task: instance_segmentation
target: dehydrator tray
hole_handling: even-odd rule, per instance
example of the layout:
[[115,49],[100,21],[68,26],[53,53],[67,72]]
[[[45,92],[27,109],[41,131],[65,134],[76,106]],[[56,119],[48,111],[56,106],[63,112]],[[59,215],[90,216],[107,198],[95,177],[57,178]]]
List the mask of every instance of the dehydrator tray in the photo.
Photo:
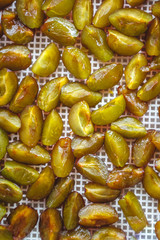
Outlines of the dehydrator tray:
[[[139,240],[152,240],[157,239],[155,233],[155,224],[160,218],[160,214],[157,209],[158,201],[150,197],[143,188],[141,182],[134,187],[123,190],[120,196],[121,197],[129,191],[129,190],[135,193],[141,204],[147,218],[149,225],[141,233],[137,234],[131,229],[124,216],[118,204],[118,198],[110,204],[117,210],[119,217],[119,221],[114,226],[121,228],[126,234],[127,240],[134,236]],[[152,129],[160,130],[160,118],[158,114],[158,108],[160,105],[160,96],[150,102],[148,111],[144,116],[140,118],[147,130]],[[31,50],[32,56],[32,62],[33,64],[42,51],[51,41],[48,37],[44,36],[38,29],[35,33],[34,40],[28,44],[28,48]],[[60,59],[60,64],[55,72],[47,78],[41,77],[37,79],[39,90],[48,81],[56,77],[67,76],[71,82],[74,81],[80,81],[68,72]],[[88,53],[89,59],[90,59],[92,72],[109,63],[121,63],[124,69],[132,57],[115,56],[112,60],[106,63],[101,62],[95,58],[92,54]],[[73,138],[74,136],[69,126],[68,121],[69,108],[61,104],[56,109],[60,114],[64,124],[62,137],[68,137]],[[74,168],[70,175],[74,178],[75,182],[74,190],[82,194],[87,205],[89,203],[84,194],[84,185],[89,181],[81,175]],[[34,208],[38,211],[39,216],[46,208],[45,200],[37,201],[31,201],[26,198],[26,193],[27,187],[23,187],[23,199],[18,204],[26,204]],[[91,108],[91,110],[99,108],[117,96],[117,89],[120,84],[124,83],[124,75],[120,82],[120,83],[108,91],[102,91],[103,96],[102,100],[95,108]],[[96,154],[99,157],[107,164],[109,170],[113,170],[113,164],[108,159],[103,146]],[[40,240],[39,229],[38,231],[38,223],[33,231],[24,240]],[[25,76],[29,75],[35,77],[31,71],[31,67],[23,71],[16,72],[20,82]],[[147,0],[145,4],[141,5],[139,8],[147,12],[151,12],[150,7],[156,0]],[[0,47],[2,47],[12,43],[4,35],[0,40]],[[160,153],[157,149],[149,164],[154,168],[156,158],[160,157]],[[102,2],[102,0],[92,0],[94,9],[94,13]],[[105,133],[107,126],[98,126],[94,128],[96,131]],[[10,143],[19,139],[19,134],[10,134]],[[11,210],[15,208],[17,204],[8,204],[7,209],[7,217]],[[7,9],[14,11],[16,11],[15,2]],[[156,73],[152,71],[147,74],[147,80]],[[134,140],[127,140],[128,144],[131,150]],[[45,166],[44,165],[34,167],[40,172]],[[80,38],[79,38],[76,45],[77,47],[81,48]],[[1,223],[5,225],[7,222],[5,217]],[[60,52],[63,53],[63,47],[59,45]],[[4,159],[5,160],[11,160],[7,154]],[[129,163],[132,163],[132,157],[130,153]],[[45,148],[51,153],[52,147]],[[131,115],[129,112],[125,112],[124,116]],[[72,15],[66,17],[72,21]],[[125,0],[124,7],[129,7]],[[144,41],[144,36],[142,36],[140,40]],[[145,53],[143,48],[141,53]],[[3,161],[2,161],[1,165],[3,165]],[[148,58],[149,61],[152,60]]]

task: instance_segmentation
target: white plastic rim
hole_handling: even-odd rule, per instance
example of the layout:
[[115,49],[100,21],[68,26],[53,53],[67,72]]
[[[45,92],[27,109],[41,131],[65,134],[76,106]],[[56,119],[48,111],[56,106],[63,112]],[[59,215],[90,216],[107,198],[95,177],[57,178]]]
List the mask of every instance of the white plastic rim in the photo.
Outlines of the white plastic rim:
[[[131,239],[132,236],[134,236],[139,240],[153,240],[157,239],[155,233],[155,225],[158,220],[160,220],[160,215],[157,208],[158,204],[158,201],[150,198],[143,188],[141,182],[134,187],[124,190],[120,196],[120,198],[129,191],[133,191],[138,198],[146,215],[148,221],[148,225],[141,233],[137,234],[131,229],[129,225],[126,221],[124,216],[118,204],[119,198],[114,201],[110,203],[117,211],[119,216],[119,220],[114,226],[121,228],[126,234],[127,240]],[[158,108],[160,105],[160,99],[158,96],[156,99],[151,101],[149,105],[149,109],[145,115],[140,119],[145,126],[147,130],[152,129],[160,130],[160,119],[158,113]],[[28,48],[32,51],[32,62],[33,64],[43,50],[51,41],[48,37],[44,36],[39,30],[35,32],[34,40],[28,44]],[[72,74],[70,74],[64,66],[61,59],[60,64],[55,72],[47,78],[40,77],[37,81],[40,89],[46,82],[54,78],[63,76],[67,76],[71,82],[80,80],[74,78]],[[109,63],[120,63],[123,65],[124,69],[130,60],[132,58],[130,57],[115,56],[110,62],[104,63],[97,60],[92,54],[88,53],[91,64],[92,72]],[[57,109],[61,116],[64,124],[63,133],[61,137],[68,137],[73,138],[73,133],[72,133],[68,123],[68,118],[69,108],[61,104]],[[74,190],[82,194],[87,205],[89,203],[84,195],[84,185],[89,181],[80,175],[74,168],[70,175],[74,178],[75,182]],[[31,201],[26,198],[27,187],[23,187],[23,200],[17,204],[26,204],[32,207],[38,211],[39,216],[46,208],[45,200],[37,201]],[[108,91],[102,91],[103,95],[103,99],[95,108],[91,108],[91,110],[96,109],[113,99],[117,96],[117,89],[119,85],[117,85]],[[101,150],[96,153],[107,165],[109,170],[113,170],[113,165],[108,159],[103,147]],[[24,240],[40,240],[39,229],[37,224],[33,231]],[[23,71],[16,72],[20,82],[25,76],[29,75],[35,77],[31,71],[31,67]],[[141,5],[139,8],[147,12],[151,12],[150,7],[156,0],[147,0],[145,4]],[[156,150],[154,156],[150,161],[149,165],[155,168],[155,160],[160,157],[160,153]],[[0,47],[2,47],[12,43],[4,35],[0,40]],[[92,0],[94,8],[94,14],[96,10],[102,2],[102,0]],[[10,134],[10,142],[14,141],[19,140],[19,134]],[[10,212],[13,209],[18,205],[16,204],[8,204],[7,211],[7,217]],[[107,127],[103,126],[99,126],[94,130],[105,133]],[[34,167],[40,172],[46,165],[42,165]],[[131,150],[134,140],[127,140],[128,144]],[[15,1],[8,9],[15,11]],[[147,80],[156,73],[151,72],[147,74]],[[79,38],[76,45],[76,46],[80,48],[82,47]],[[6,225],[8,219],[4,218],[1,223]],[[129,163],[132,163],[132,157],[130,153]],[[64,48],[59,47],[61,54],[62,54]],[[124,116],[131,115],[129,112],[125,112]],[[122,79],[120,84],[124,83],[124,74]],[[11,160],[6,154],[5,160]],[[125,0],[124,7],[129,7]],[[52,147],[46,148],[51,152]],[[141,37],[142,41],[144,41],[144,36]],[[148,58],[149,62],[152,59]],[[71,15],[69,19],[72,19]],[[144,52],[144,48],[143,50],[140,52]]]

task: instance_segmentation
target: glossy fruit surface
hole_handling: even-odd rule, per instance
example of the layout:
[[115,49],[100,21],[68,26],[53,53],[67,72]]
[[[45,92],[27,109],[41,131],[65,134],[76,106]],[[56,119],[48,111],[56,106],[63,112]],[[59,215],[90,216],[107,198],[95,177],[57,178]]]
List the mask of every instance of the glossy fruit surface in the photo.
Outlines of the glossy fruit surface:
[[103,28],[110,25],[109,19],[109,15],[116,11],[117,10],[123,7],[124,1],[125,0],[118,0],[115,2],[111,0],[107,0],[103,1],[101,5],[99,7],[94,17],[92,22],[95,27],[99,28]]
[[71,145],[72,150],[75,157],[80,158],[85,155],[92,154],[96,153],[102,146],[104,141],[104,135],[102,133],[98,133],[98,132],[88,137],[78,137],[78,136],[73,139]]
[[6,7],[14,2],[14,0],[7,0],[3,1],[5,0],[0,0],[0,9],[2,9]]
[[0,201],[8,203],[15,203],[19,202],[22,198],[22,190],[15,184],[9,181],[4,179],[0,179]]
[[152,6],[152,14],[157,17],[160,17],[160,1],[156,1]]
[[83,228],[80,226],[74,230],[68,231],[64,231],[60,233],[59,240],[72,240],[70,239],[77,240],[91,240],[91,236],[90,233],[87,229]]
[[99,183],[103,185],[106,185],[107,180],[108,176],[108,172],[107,167],[103,161],[99,158],[93,155],[87,155],[77,160],[75,165],[78,171],[84,176],[90,180],[94,182]]
[[85,53],[81,50],[78,48],[71,46],[65,48],[62,56],[62,60],[64,64],[68,71],[72,74],[77,78],[80,79],[84,79],[88,78],[91,72],[91,66],[90,61],[86,53]]
[[17,0],[16,3],[16,8],[18,16],[22,23],[30,28],[35,29],[33,28],[38,28],[42,25],[44,17],[43,11],[41,9],[42,4],[43,0],[29,0],[31,1],[25,0]]
[[43,125],[42,136],[41,140],[42,140],[43,145],[44,145],[48,146],[53,145],[57,142],[60,137],[62,133],[63,128],[63,124],[62,119],[59,114],[56,110],[52,110],[46,118]]
[[110,172],[107,180],[107,184],[110,188],[115,189],[121,189],[133,186],[142,181],[144,175],[144,171],[143,168],[137,168],[136,166],[132,165],[126,165],[122,168],[116,168],[112,171]]
[[12,41],[17,44],[26,44],[32,41],[33,39],[34,34],[33,33],[30,29],[25,26],[18,20],[17,15],[13,12],[6,10],[4,10],[2,16],[2,25],[4,34]]
[[67,177],[65,178],[61,178],[57,179],[56,183],[52,191],[48,197],[47,202],[46,201],[47,208],[56,208],[58,207],[64,202],[68,195],[72,190],[74,186],[74,181],[71,177]]
[[13,112],[18,113],[22,111],[27,105],[31,105],[35,99],[36,96],[38,91],[38,85],[36,79],[30,76],[26,76],[22,81],[19,86],[16,93],[12,99],[12,101],[10,103],[9,109]]
[[148,30],[146,37],[146,46],[145,44],[146,51],[149,56],[159,56],[160,54],[160,39],[159,41],[160,37],[160,20],[157,18],[155,18],[151,23],[151,24]]
[[97,59],[106,62],[113,58],[113,53],[109,47],[106,41],[106,33],[102,30],[95,27],[91,25],[86,25],[82,32],[81,39],[82,44],[86,47],[94,54]]
[[21,127],[19,133],[20,139],[23,143],[29,147],[35,147],[40,139],[41,135],[43,122],[43,118],[42,113],[38,106],[34,105],[30,105],[32,106],[27,106],[22,112],[20,116],[21,122]]
[[134,55],[140,51],[144,45],[143,43],[136,38],[134,37],[127,36],[115,30],[108,30],[108,34],[107,41],[108,45],[112,51],[116,52],[119,55],[130,56]]
[[61,90],[62,86],[68,83],[68,78],[66,77],[60,77],[51,80],[46,83],[41,89],[38,96],[38,105],[40,109],[46,111],[44,112],[49,112],[57,106],[59,102]]
[[158,239],[159,240],[160,238],[160,221],[158,221],[155,226],[155,229],[156,235]]
[[147,133],[146,129],[145,128],[141,122],[137,119],[133,117],[123,117],[121,118],[120,118],[116,121],[111,124],[111,130],[115,131],[121,134],[123,137],[128,138],[140,138],[146,135]]
[[123,198],[118,201],[120,202],[118,202],[128,222],[131,227],[135,232],[139,232],[143,230],[148,224],[146,217],[140,204],[135,194],[131,192],[128,192]]
[[110,130],[108,130],[105,135],[105,150],[108,156],[110,161],[117,167],[123,167],[128,160],[129,158],[129,148],[126,141],[125,140],[120,134],[114,131]]
[[6,208],[3,204],[0,204],[0,222],[6,214],[7,211]]
[[156,131],[158,132],[154,132],[156,133],[152,136],[152,141],[158,150],[160,150],[160,132]]
[[132,7],[138,6],[144,3],[146,0],[127,0],[127,3]]
[[115,209],[110,206],[106,204],[91,204],[82,208],[79,212],[79,224],[88,227],[99,227],[105,225],[109,225],[118,221],[118,215]]
[[70,13],[70,12],[72,9],[74,5],[75,1],[76,0],[59,0],[61,1],[53,0],[45,0],[43,4],[42,5],[42,9],[48,17],[55,17],[55,16],[59,17],[63,17]]
[[90,0],[76,0],[73,8],[73,20],[75,27],[79,30],[83,30],[86,25],[90,25],[92,21],[93,11],[92,1]]
[[146,77],[146,72],[144,72],[140,69],[143,67],[147,66],[147,61],[146,57],[142,54],[136,54],[131,60],[128,64],[125,70],[125,78],[126,84],[129,89],[133,90],[137,89],[144,80]]
[[77,38],[79,34],[78,31],[72,23],[66,19],[58,17],[54,17],[50,18],[42,25],[41,30],[43,34],[44,34],[54,41],[66,46],[69,45],[74,45],[76,42],[76,38]]
[[143,167],[147,165],[153,155],[155,151],[155,146],[152,141],[152,139],[154,135],[154,131],[148,131],[147,135],[137,140],[136,141],[133,148],[132,153],[133,151],[133,160],[134,164],[138,167]]
[[30,207],[26,205],[19,205],[17,208],[12,211],[8,218],[9,225],[9,229],[10,229],[13,235],[14,239],[22,239],[24,238],[32,231],[36,224],[38,220],[38,215],[37,211]]
[[88,136],[94,132],[94,127],[91,120],[91,115],[88,103],[85,101],[81,101],[72,106],[72,107],[70,110],[68,119],[70,127],[75,134],[79,136],[84,137]]
[[121,64],[117,64],[114,63],[107,65],[104,67],[103,67],[96,71],[88,78],[86,83],[89,88],[94,91],[97,91],[111,88],[119,82],[123,74],[123,67]]
[[39,200],[44,198],[48,196],[52,189],[55,181],[53,170],[49,167],[48,166],[44,168],[40,174],[38,179],[29,187],[27,192],[26,195],[28,199],[35,200]]
[[18,132],[19,128],[20,130],[21,125],[21,121],[19,117],[15,114],[6,109],[0,108],[0,127],[6,131],[9,132],[14,133]]
[[144,84],[142,86],[137,93],[137,97],[141,100],[144,101],[148,101],[154,99],[160,92],[160,73],[158,73],[152,77]]
[[96,183],[94,183],[90,182],[92,183],[87,183],[85,186],[85,195],[88,200],[95,203],[103,203],[110,202],[116,199],[120,194],[120,190],[116,190],[112,189],[107,186]]
[[54,43],[50,43],[42,52],[40,56],[38,57],[36,61],[33,65],[32,68],[32,72],[37,75],[42,77],[46,77],[53,73],[57,68],[59,64],[60,58],[60,54],[58,48]]
[[29,67],[31,63],[31,53],[29,49],[25,46],[19,45],[8,45],[0,49],[0,69],[5,68],[7,68],[13,71],[16,71],[23,70]]
[[18,79],[15,73],[5,68],[4,67],[1,71],[0,69],[0,106],[1,106],[5,105],[9,103],[13,97],[17,89],[18,83]]
[[156,159],[156,161],[155,166],[156,170],[160,172],[160,159]]
[[113,227],[105,227],[103,228],[102,228],[98,230],[93,234],[92,239],[93,240],[103,240],[105,239],[108,240],[106,239],[110,240],[114,239],[119,240],[126,240],[126,236],[125,231],[124,233],[121,229]]
[[93,111],[91,115],[91,119],[94,124],[99,125],[106,125],[111,123],[118,119],[122,114],[125,110],[126,105],[125,100],[123,96],[124,95],[120,95],[103,106],[98,109]]
[[21,163],[31,164],[33,165],[40,164],[44,164],[50,161],[51,159],[50,154],[42,147],[38,145],[34,146],[36,147],[31,148],[18,141],[16,142],[10,143],[7,149],[7,151],[10,157],[14,160]]
[[67,230],[71,230],[75,229],[78,225],[79,218],[78,217],[78,212],[79,212],[81,208],[85,206],[83,198],[78,192],[74,192],[70,193],[64,204],[63,213],[63,219],[64,225]]
[[42,240],[57,240],[58,238],[59,233],[62,227],[62,220],[59,211],[55,209],[51,208],[47,209],[43,212],[42,213],[40,217],[39,228],[40,236]]
[[124,9],[120,9],[110,15],[109,18],[110,23],[120,32],[128,36],[138,36],[143,33],[147,30],[147,26],[152,20],[152,15],[151,15],[148,13],[138,9],[132,8],[126,8]]
[[10,232],[6,226],[4,226],[0,225],[0,238],[6,240],[13,240],[13,237],[11,231]]
[[55,145],[52,151],[51,156],[51,165],[56,176],[59,177],[63,177],[61,178],[67,177],[72,170],[72,169],[74,165],[74,156],[72,152],[71,145],[71,139],[67,137],[68,138],[61,138]]
[[69,83],[63,86],[61,90],[60,101],[65,105],[69,107],[71,107],[78,102],[84,100],[87,102],[90,107],[94,107],[96,105],[100,102],[102,98],[102,94],[101,93],[97,93],[92,91],[84,84],[76,82],[71,82],[73,83]]
[[121,87],[121,85],[118,89],[118,93],[121,94],[123,94],[124,97],[126,102],[126,107],[128,111],[134,115],[138,116],[139,117],[143,116],[147,111],[148,109],[148,104],[145,102],[140,100],[137,96],[137,91],[135,90],[130,90],[125,87]]
[[4,167],[1,172],[2,176],[7,179],[20,185],[29,185],[33,183],[38,179],[39,175],[39,174],[35,169],[28,166],[24,164],[19,163],[12,161],[6,161],[4,165]]
[[4,130],[0,128],[0,160],[5,156],[7,149],[7,147],[9,143],[9,139],[7,134]]

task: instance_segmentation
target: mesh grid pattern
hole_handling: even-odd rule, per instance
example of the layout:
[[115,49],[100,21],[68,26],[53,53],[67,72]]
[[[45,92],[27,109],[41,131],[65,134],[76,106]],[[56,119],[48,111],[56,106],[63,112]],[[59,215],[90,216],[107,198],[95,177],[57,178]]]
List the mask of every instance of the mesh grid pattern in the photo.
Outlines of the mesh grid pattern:
[[[117,210],[119,217],[119,221],[115,225],[125,231],[127,236],[127,240],[132,236],[134,236],[139,240],[152,240],[156,239],[154,228],[156,222],[160,219],[159,214],[157,207],[158,203],[157,200],[151,199],[144,190],[141,183],[132,188],[126,189],[122,192],[121,197],[129,191],[129,190],[135,193],[139,200],[146,215],[148,222],[148,226],[141,233],[137,234],[131,229],[126,221],[124,216],[118,204],[118,199],[110,204]],[[160,130],[160,119],[158,115],[158,106],[160,106],[160,98],[151,101],[147,113],[140,119],[147,129],[153,129]],[[49,38],[42,35],[40,31],[35,32],[34,40],[28,44],[28,48],[31,50],[32,56],[32,62],[33,64],[44,48],[51,42]],[[64,76],[68,77],[70,81],[80,81],[74,78],[67,70],[64,66],[61,59],[60,63],[57,69],[50,77],[46,78],[39,77],[38,80],[39,89],[48,81],[56,77]],[[70,128],[68,124],[68,118],[69,108],[62,105],[62,104],[57,107],[57,110],[60,114],[62,118],[64,126],[63,131],[62,137],[67,137],[74,138]],[[84,196],[84,186],[88,181],[76,171],[75,167],[70,175],[75,179],[75,185],[74,190],[82,194],[87,204],[89,203]],[[19,204],[27,204],[31,206],[37,210],[39,215],[45,210],[45,200],[37,201],[31,201],[27,199],[25,195],[27,190],[27,187],[22,188],[23,192],[23,199]],[[117,96],[117,91],[118,85],[107,91],[102,91],[103,96],[102,101],[95,107],[90,110],[96,109],[113,99]],[[96,70],[105,65],[105,63],[100,62],[92,55],[88,53],[91,64],[92,72],[96,71]],[[109,170],[113,170],[113,165],[107,158],[107,157],[103,147],[101,150],[96,153],[107,165]],[[128,63],[132,57],[121,57],[116,55],[109,63],[115,62],[116,63],[121,63],[125,68]],[[37,225],[30,235],[25,238],[25,240],[40,240],[38,228],[38,223]],[[33,75],[30,66],[27,70],[16,72],[20,82],[26,75]],[[146,12],[150,12],[150,7],[156,0],[151,1],[147,0],[140,8]],[[0,47],[4,46],[11,43],[4,35],[0,41]],[[94,14],[97,9],[100,4],[101,4],[102,0],[92,0],[94,8]],[[155,163],[155,159],[160,157],[160,153],[156,151],[154,156],[149,164],[154,167]],[[10,142],[12,142],[19,139],[18,134],[10,134]],[[16,204],[8,204],[7,210],[7,215],[11,212],[9,211],[13,209],[18,205]],[[94,131],[105,132],[107,129],[107,127],[103,126],[104,127],[97,126]],[[128,144],[131,150],[134,140],[127,140]],[[36,169],[40,171],[46,166],[35,166]],[[154,75],[154,72],[149,72],[146,79],[147,79]],[[8,9],[15,11],[15,3]],[[80,38],[78,40],[76,46],[81,48]],[[59,46],[61,55],[64,48],[62,46]],[[2,224],[7,224],[6,217],[2,222]],[[129,163],[133,162],[132,161],[132,157],[130,153]],[[47,150],[51,151],[53,149],[51,147],[47,147]],[[11,160],[7,155],[4,160]],[[124,83],[124,75],[123,77],[120,83]],[[129,7],[125,0],[125,7]],[[144,41],[144,36],[142,36],[140,40]],[[124,115],[131,115],[126,111]],[[71,19],[71,16],[66,17]],[[144,49],[141,50],[144,52]]]

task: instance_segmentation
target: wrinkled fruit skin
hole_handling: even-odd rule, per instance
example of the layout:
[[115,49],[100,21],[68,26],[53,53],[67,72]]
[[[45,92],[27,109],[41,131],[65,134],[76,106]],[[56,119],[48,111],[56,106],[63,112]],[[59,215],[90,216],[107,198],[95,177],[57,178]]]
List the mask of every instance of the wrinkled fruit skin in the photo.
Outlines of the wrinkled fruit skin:
[[142,54],[136,54],[131,60],[128,64],[125,70],[125,79],[127,87],[128,88],[132,90],[134,90],[138,88],[144,80],[146,77],[146,72],[142,72],[141,68],[147,66],[147,61],[146,57]]
[[4,67],[1,71],[0,69],[0,106],[2,106],[8,104],[11,100],[16,92],[18,84],[18,79],[15,73],[5,68]]
[[93,234],[92,239],[93,240],[98,240],[111,239],[122,240],[126,240],[126,235],[121,229],[113,227],[105,227],[103,228],[102,228],[98,230]]
[[128,160],[129,156],[129,148],[126,141],[125,140],[121,135],[114,131],[108,130],[105,135],[105,150],[111,162],[117,167],[123,167]]
[[7,149],[7,147],[9,143],[9,139],[7,134],[4,130],[0,128],[0,160],[5,156]]
[[151,23],[151,24],[148,30],[146,37],[146,42],[145,47],[146,51],[149,56],[159,56],[160,54],[160,20],[157,18],[155,18]]
[[132,149],[133,155],[133,160],[134,164],[138,167],[143,167],[147,165],[153,155],[155,151],[155,146],[152,141],[152,139],[155,133],[154,131],[149,131],[146,136],[137,140],[136,141],[133,147],[133,151]]
[[50,18],[42,25],[41,30],[43,34],[44,34],[54,41],[66,46],[69,45],[74,45],[76,42],[76,38],[77,38],[79,34],[78,31],[72,23],[66,19],[58,17],[54,17]]
[[152,14],[157,17],[160,17],[160,1],[155,2],[152,6]]
[[86,25],[82,32],[81,39],[82,44],[86,47],[94,54],[97,59],[106,62],[113,58],[113,53],[109,47],[106,41],[106,33],[101,29],[95,28],[95,27],[91,25]]
[[103,145],[104,141],[104,135],[102,133],[98,133],[98,132],[88,137],[75,137],[72,141],[71,146],[73,153],[76,158],[80,158],[85,155],[91,154],[95,154]]
[[124,95],[120,95],[103,106],[98,109],[93,111],[91,115],[91,119],[94,124],[99,125],[106,125],[111,123],[118,119],[122,114],[125,110],[126,105],[125,100],[123,96]]
[[152,77],[144,84],[142,86],[137,93],[137,97],[141,100],[144,101],[148,101],[153,99],[159,95],[160,91],[160,73],[158,73]]
[[107,184],[110,188],[115,189],[120,189],[127,188],[133,186],[142,181],[144,175],[144,171],[143,168],[138,168],[133,165],[127,165],[122,168],[119,168],[115,169],[112,171],[110,173],[107,180]]
[[57,106],[59,102],[60,97],[61,89],[64,85],[68,83],[68,81],[69,81],[67,77],[59,77],[61,78],[56,78],[49,81],[42,87],[39,93],[37,101],[38,101],[38,105],[40,109],[46,111],[44,112],[49,112]]
[[10,11],[4,10],[2,16],[2,25],[4,34],[12,41],[17,44],[26,44],[32,41],[33,39],[34,34],[33,33],[30,29],[24,26],[18,19],[16,14]]
[[0,108],[0,127],[6,131],[9,132],[14,133],[18,132],[19,128],[20,130],[21,125],[21,121],[19,117],[15,114],[6,109],[4,109]]
[[47,202],[46,201],[47,208],[56,208],[58,207],[64,202],[68,195],[72,190],[74,186],[74,181],[71,177],[68,177],[64,178],[59,178],[56,183],[52,191],[48,197]]
[[116,132],[121,134],[123,137],[128,138],[139,138],[144,137],[147,133],[147,132],[145,128],[141,122],[137,119],[133,117],[124,117],[120,118],[116,121],[111,124],[111,130],[116,131]]
[[118,89],[118,93],[121,94],[123,94],[124,97],[126,102],[126,107],[128,111],[135,115],[139,117],[141,117],[146,113],[148,109],[148,105],[147,103],[140,100],[137,96],[137,91],[135,90],[130,90],[125,87],[121,87],[121,85]]
[[120,194],[120,190],[116,190],[112,189],[107,186],[95,183],[87,183],[85,186],[85,195],[88,200],[95,203],[103,203],[110,202],[116,199]]
[[155,145],[158,150],[160,150],[160,132],[156,131],[158,132],[154,132],[156,133],[152,136],[152,141],[154,145]]
[[152,20],[152,15],[141,10],[132,8],[126,8],[124,9],[120,9],[110,15],[109,18],[110,23],[120,32],[128,36],[135,37],[133,36],[138,36],[143,33],[147,30],[147,26]]
[[123,198],[118,201],[120,202],[118,202],[129,224],[132,229],[137,233],[141,231],[148,225],[147,220],[140,203],[139,202],[137,198],[134,193],[130,192],[128,192]]
[[29,0],[31,1],[25,0],[17,0],[16,3],[16,8],[18,16],[22,23],[32,29],[37,28],[39,28],[43,23],[44,15],[42,10],[41,9],[42,4],[43,0]]
[[41,140],[43,144],[44,145],[48,146],[53,145],[57,142],[60,137],[62,133],[63,127],[63,123],[62,119],[57,111],[53,109],[46,118],[43,125],[42,136]]
[[115,30],[108,30],[108,34],[107,41],[108,45],[112,51],[116,52],[119,55],[130,56],[134,55],[140,51],[144,45],[143,43],[136,38],[134,37],[127,36]]
[[54,0],[46,0],[42,5],[42,9],[48,17],[55,17],[55,16],[59,17],[63,17],[70,13],[70,12],[72,9],[74,5],[75,1],[76,0],[62,0],[58,1]]
[[29,147],[35,147],[40,139],[41,137],[42,128],[43,122],[43,118],[42,113],[38,106],[34,105],[30,105],[32,106],[27,106],[22,112],[20,116],[21,122],[21,127],[19,133],[20,139],[23,143]]
[[51,158],[49,154],[45,149],[38,145],[32,148],[28,147],[22,143],[18,141],[10,144],[9,145],[7,148],[7,151],[10,157],[14,160],[18,162],[23,163],[35,165],[43,164],[48,163],[51,159]]
[[29,187],[26,195],[28,199],[35,200],[39,200],[44,198],[48,196],[52,189],[54,185],[55,179],[53,171],[50,167],[48,167],[48,166],[44,168],[40,174],[38,179]]
[[62,220],[59,211],[55,209],[51,208],[47,209],[43,212],[42,213],[40,217],[39,228],[40,236],[42,240],[48,240],[53,239],[51,240],[56,240],[60,239],[58,237],[60,231],[62,227]]
[[12,100],[10,103],[9,109],[13,112],[18,113],[20,113],[27,105],[31,105],[34,101],[38,91],[38,85],[36,79],[30,76],[26,76],[22,81],[19,86],[17,91]]
[[15,203],[19,202],[22,198],[22,190],[15,184],[9,181],[4,179],[0,179],[0,201],[8,203]]
[[83,157],[79,159],[78,158],[75,164],[77,170],[84,176],[90,180],[97,183],[104,185],[106,185],[107,180],[108,176],[108,172],[107,167],[102,160],[93,155],[87,155]]
[[160,240],[160,221],[158,221],[155,226],[155,229],[156,235],[158,239],[159,240]]
[[72,74],[77,78],[80,79],[84,79],[88,78],[91,72],[91,66],[90,61],[86,53],[85,53],[81,50],[75,47],[71,46],[65,48],[62,56],[62,60],[64,64],[68,71]]
[[122,64],[113,64],[115,63],[104,66],[106,67],[101,68],[93,73],[89,78],[88,78],[86,83],[89,88],[93,91],[97,91],[106,89],[107,91],[110,87],[111,88],[119,82],[123,74],[123,68]]
[[17,71],[27,69],[31,64],[31,53],[29,49],[25,46],[19,45],[8,45],[0,49],[0,69],[5,68],[7,68],[13,71]]
[[13,240],[13,237],[11,231],[9,231],[7,227],[3,226],[0,225],[0,239],[4,240],[2,239],[7,240]]
[[86,229],[79,226],[79,227],[74,230],[70,231],[64,231],[60,233],[59,240],[69,240],[71,239],[80,240],[84,239],[82,240],[91,240],[91,237],[90,232]]
[[160,200],[160,178],[156,172],[149,166],[148,165],[145,169],[144,173],[143,184],[145,191],[153,198]]
[[32,68],[32,72],[37,75],[42,77],[46,77],[53,73],[57,68],[59,64],[60,58],[60,53],[58,48],[54,43],[50,43],[42,52],[41,54],[33,65]]
[[83,206],[84,208],[85,204],[83,198],[80,194],[76,192],[71,192],[73,193],[70,193],[64,204],[63,213],[63,220],[65,227],[67,230],[71,230],[75,229],[78,225],[79,220],[78,215],[78,213]]
[[67,137],[68,138],[61,138],[55,145],[52,151],[51,156],[51,165],[56,176],[59,177],[63,177],[61,178],[67,177],[72,170],[72,169],[74,165],[74,156],[72,152],[71,145],[71,139]]
[[115,209],[110,206],[106,204],[92,204],[84,207],[79,211],[79,224],[88,227],[100,227],[106,225],[108,225],[114,223],[118,221],[118,215]]
[[71,107],[78,102],[84,100],[87,102],[90,107],[94,107],[96,105],[100,102],[102,98],[102,94],[97,92],[97,93],[92,91],[84,84],[76,82],[77,83],[73,82],[74,83],[69,83],[63,86],[61,90],[60,101],[65,105],[69,107]]
[[38,215],[37,211],[30,207],[26,205],[21,205],[12,211],[8,218],[9,225],[9,229],[10,229],[15,239],[22,239],[26,237],[32,230],[35,226],[38,220]]
[[95,27],[99,28],[103,28],[110,25],[109,19],[109,15],[116,11],[117,10],[123,7],[124,1],[125,0],[118,0],[115,2],[111,0],[106,0],[105,2],[104,0],[98,9],[94,17],[92,22]]
[[72,106],[72,107],[70,110],[68,119],[70,127],[75,134],[79,136],[84,137],[88,136],[94,132],[94,127],[91,120],[91,115],[88,103],[85,101],[81,101]]
[[1,172],[2,176],[7,179],[20,185],[29,185],[33,183],[38,179],[39,175],[39,174],[35,169],[23,164],[18,163],[13,161],[6,161],[4,167]]
[[90,0],[76,0],[74,5],[72,15],[73,13],[73,20],[75,27],[79,30],[83,30],[86,25],[90,25],[92,21],[93,12],[93,8],[92,1]]

